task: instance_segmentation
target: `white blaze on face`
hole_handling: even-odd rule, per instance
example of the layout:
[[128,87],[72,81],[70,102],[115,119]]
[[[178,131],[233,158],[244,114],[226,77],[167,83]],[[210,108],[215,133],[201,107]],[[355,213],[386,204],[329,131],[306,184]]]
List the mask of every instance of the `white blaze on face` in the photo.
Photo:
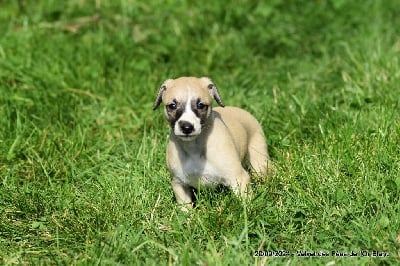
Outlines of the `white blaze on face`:
[[[188,141],[192,140],[201,133],[201,127],[200,118],[193,112],[192,107],[192,95],[189,93],[188,97],[187,97],[184,110],[182,114],[179,119],[175,122],[174,131],[175,135],[179,137],[183,140],[187,140]],[[193,130],[190,134],[186,134],[183,132],[181,127],[182,123],[189,123],[193,126]]]

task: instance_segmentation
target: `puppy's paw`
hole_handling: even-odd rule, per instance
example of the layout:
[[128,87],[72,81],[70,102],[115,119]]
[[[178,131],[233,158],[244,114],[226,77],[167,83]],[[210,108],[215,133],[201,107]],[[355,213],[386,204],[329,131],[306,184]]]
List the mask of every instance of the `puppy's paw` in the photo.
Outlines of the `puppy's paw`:
[[189,211],[193,209],[193,203],[183,203],[179,204],[179,209],[183,212],[188,213]]

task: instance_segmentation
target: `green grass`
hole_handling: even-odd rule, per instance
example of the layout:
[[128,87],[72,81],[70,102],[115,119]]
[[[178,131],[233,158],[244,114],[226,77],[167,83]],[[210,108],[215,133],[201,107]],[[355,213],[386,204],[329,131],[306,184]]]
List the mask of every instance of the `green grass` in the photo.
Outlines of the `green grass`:
[[[148,264],[201,265],[286,264],[299,265],[336,263],[340,265],[359,264],[391,265],[400,263],[400,21],[398,1],[351,1],[331,0],[309,1],[243,1],[233,4],[226,1],[50,1],[20,1],[0,1],[0,264],[80,264],[123,265]],[[188,214],[180,212],[175,203],[165,163],[165,148],[169,129],[160,109],[153,113],[151,106],[159,86],[166,78],[185,76],[210,76],[217,85],[225,104],[243,107],[253,113],[262,123],[278,173],[254,184],[254,199],[246,205],[225,189],[217,194],[207,190],[199,191],[198,208]],[[308,258],[296,256],[297,251],[369,251],[371,256]],[[255,250],[288,251],[294,254],[284,258],[254,257]],[[372,250],[390,253],[388,258],[373,258]]]

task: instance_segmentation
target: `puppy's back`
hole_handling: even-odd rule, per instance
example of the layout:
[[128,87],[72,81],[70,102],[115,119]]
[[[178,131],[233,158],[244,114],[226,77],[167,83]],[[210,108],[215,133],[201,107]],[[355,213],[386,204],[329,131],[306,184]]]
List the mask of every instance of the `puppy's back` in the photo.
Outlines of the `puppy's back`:
[[221,124],[218,126],[224,127],[228,132],[233,140],[237,150],[240,155],[242,161],[248,152],[248,147],[251,140],[255,135],[261,136],[264,139],[264,135],[261,126],[258,122],[255,117],[248,112],[240,108],[227,106],[223,108],[221,107],[217,107],[212,110],[217,114],[214,115],[216,124],[220,120]]
[[239,123],[245,130],[249,137],[255,133],[261,131],[262,133],[262,127],[254,116],[245,110],[237,107],[228,106],[224,107],[217,107],[212,110],[219,114],[227,127],[235,126],[237,127]]

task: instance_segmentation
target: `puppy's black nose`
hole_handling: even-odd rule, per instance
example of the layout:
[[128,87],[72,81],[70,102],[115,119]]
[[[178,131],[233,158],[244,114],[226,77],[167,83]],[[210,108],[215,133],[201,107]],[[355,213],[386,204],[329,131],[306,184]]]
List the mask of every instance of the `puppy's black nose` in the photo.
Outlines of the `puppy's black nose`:
[[180,127],[182,132],[187,135],[193,132],[194,128],[194,127],[190,122],[184,121],[180,121],[179,124]]

